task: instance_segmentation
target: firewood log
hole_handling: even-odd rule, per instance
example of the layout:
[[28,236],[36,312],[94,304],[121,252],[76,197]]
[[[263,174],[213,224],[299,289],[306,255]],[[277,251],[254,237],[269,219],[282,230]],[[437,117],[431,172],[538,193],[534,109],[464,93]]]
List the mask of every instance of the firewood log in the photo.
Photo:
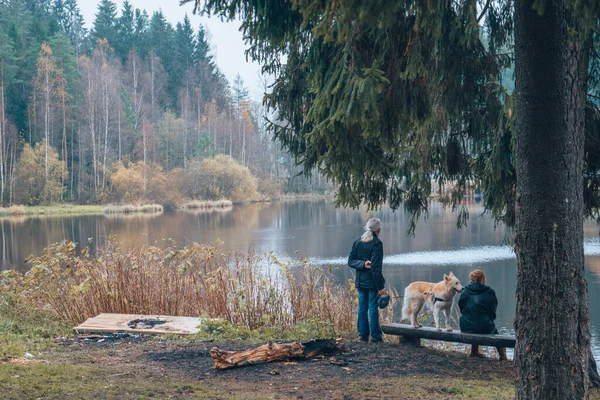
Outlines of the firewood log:
[[225,369],[247,365],[292,359],[300,359],[309,358],[320,355],[332,354],[340,350],[339,344],[339,340],[317,339],[302,343],[297,342],[289,343],[270,343],[257,347],[237,352],[229,351],[217,348],[211,348],[210,353],[214,362],[214,369]]

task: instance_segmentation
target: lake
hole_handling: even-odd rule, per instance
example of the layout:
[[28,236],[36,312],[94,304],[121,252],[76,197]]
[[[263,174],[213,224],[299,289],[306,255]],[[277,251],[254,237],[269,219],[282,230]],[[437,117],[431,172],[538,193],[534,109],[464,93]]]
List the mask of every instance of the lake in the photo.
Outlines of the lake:
[[[432,202],[427,220],[420,220],[414,237],[405,235],[411,219],[401,211],[393,211],[387,208],[376,212],[368,212],[365,207],[358,210],[336,209],[330,200],[258,203],[210,212],[176,211],[153,216],[131,216],[111,217],[103,216],[8,218],[0,220],[2,269],[13,268],[26,271],[25,259],[28,255],[41,253],[46,246],[66,238],[85,245],[92,238],[92,247],[105,245],[110,234],[115,234],[125,247],[146,244],[164,245],[169,240],[181,246],[193,243],[213,243],[221,239],[221,247],[227,250],[253,250],[261,252],[271,250],[284,257],[309,256],[316,264],[336,266],[335,273],[343,281],[352,277],[352,272],[345,264],[352,242],[359,237],[367,220],[373,216],[381,217],[383,224],[381,238],[384,244],[384,273],[389,287],[393,287],[402,295],[404,287],[413,281],[422,280],[436,282],[443,278],[443,274],[452,271],[464,283],[468,283],[468,273],[477,267],[485,271],[490,285],[495,289],[499,300],[497,324],[500,333],[511,333],[515,307],[516,259],[507,241],[508,234],[503,226],[495,227],[492,219],[487,215],[481,216],[482,208],[474,203],[469,208],[470,216],[467,228],[456,229],[456,214]],[[597,224],[588,221],[585,226],[586,277],[588,284],[593,348],[597,359],[600,355],[600,309],[597,305],[600,298],[600,243]]]

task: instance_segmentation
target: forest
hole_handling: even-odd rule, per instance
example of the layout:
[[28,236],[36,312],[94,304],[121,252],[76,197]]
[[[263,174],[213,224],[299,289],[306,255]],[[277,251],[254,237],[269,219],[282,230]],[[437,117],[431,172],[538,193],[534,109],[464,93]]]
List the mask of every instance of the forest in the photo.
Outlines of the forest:
[[[8,0],[0,2],[0,200],[3,205],[18,204],[30,205],[69,202],[84,204],[114,202],[158,202],[175,205],[187,199],[209,199],[223,197],[239,201],[279,196],[283,192],[304,192],[325,189],[326,181],[320,178],[299,178],[291,158],[272,139],[267,129],[268,110],[265,105],[250,98],[248,89],[239,75],[230,83],[214,62],[208,31],[202,26],[194,27],[187,16],[173,27],[160,10],[150,15],[125,1],[120,10],[109,0],[99,2],[95,18],[88,31],[76,0]],[[268,78],[262,77],[263,91],[267,92]]]

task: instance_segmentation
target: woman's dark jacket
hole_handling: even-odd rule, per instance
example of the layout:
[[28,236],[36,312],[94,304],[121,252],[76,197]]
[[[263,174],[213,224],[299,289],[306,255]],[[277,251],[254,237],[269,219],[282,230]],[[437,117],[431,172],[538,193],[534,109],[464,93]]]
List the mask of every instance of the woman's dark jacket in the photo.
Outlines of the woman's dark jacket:
[[497,332],[494,322],[498,303],[494,290],[488,286],[478,283],[474,283],[467,286],[462,293],[459,302],[459,307],[462,314],[460,318],[460,328],[462,332],[470,333],[489,334]]
[[[355,284],[357,288],[368,289],[374,289],[379,290],[384,289],[385,280],[383,276],[382,270],[383,250],[382,243],[373,232],[373,240],[369,242],[362,242],[360,239],[354,242],[348,260],[348,266],[356,270],[356,277]],[[364,268],[365,261],[371,261],[371,269]]]

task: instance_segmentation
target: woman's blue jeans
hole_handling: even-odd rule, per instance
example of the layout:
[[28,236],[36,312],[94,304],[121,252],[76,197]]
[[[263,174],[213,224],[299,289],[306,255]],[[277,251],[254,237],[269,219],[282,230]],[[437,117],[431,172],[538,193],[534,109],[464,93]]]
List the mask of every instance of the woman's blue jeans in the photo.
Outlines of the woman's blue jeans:
[[366,336],[370,335],[372,338],[377,340],[382,338],[382,333],[379,321],[378,294],[378,291],[373,289],[367,289],[357,288],[358,294],[358,330],[359,336]]

